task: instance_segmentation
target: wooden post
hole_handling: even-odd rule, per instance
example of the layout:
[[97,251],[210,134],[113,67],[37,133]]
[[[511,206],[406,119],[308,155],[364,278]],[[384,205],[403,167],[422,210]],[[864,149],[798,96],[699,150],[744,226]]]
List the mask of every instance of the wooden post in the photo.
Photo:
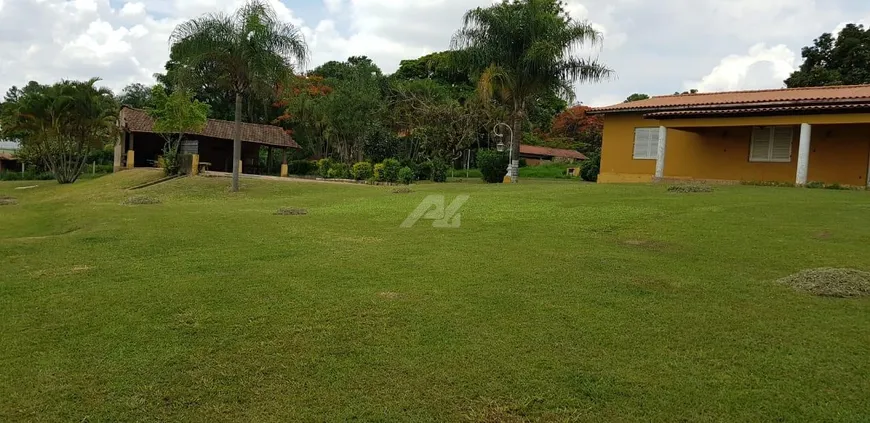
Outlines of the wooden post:
[[287,149],[285,148],[283,149],[282,150],[282,162],[280,176],[283,177],[288,177],[289,175],[289,169],[287,161]]
[[272,170],[272,146],[267,146],[267,174],[271,174]]
[[131,132],[129,139],[129,147],[127,153],[127,168],[132,170],[135,166],[134,140],[134,133]]

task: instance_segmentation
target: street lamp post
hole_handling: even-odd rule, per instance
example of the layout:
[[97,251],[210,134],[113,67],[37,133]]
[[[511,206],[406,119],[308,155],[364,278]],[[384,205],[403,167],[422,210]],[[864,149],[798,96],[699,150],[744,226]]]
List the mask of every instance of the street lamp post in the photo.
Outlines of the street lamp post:
[[493,133],[499,138],[499,142],[497,145],[497,149],[499,152],[503,152],[505,148],[505,144],[503,142],[504,132],[498,130],[502,127],[507,128],[510,136],[509,145],[509,164],[507,170],[507,177],[509,177],[511,183],[516,183],[518,178],[518,168],[519,162],[513,160],[513,147],[514,137],[512,129],[507,123],[499,123],[494,126]]

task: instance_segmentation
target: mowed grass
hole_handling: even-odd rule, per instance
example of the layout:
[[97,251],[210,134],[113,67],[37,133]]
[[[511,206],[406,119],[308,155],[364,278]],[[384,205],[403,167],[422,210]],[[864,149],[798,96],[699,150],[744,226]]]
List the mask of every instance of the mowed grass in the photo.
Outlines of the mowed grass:
[[[736,186],[698,194],[667,193],[665,186],[625,186],[527,180],[516,186],[454,183],[415,186],[412,193],[394,194],[389,187],[243,180],[243,193],[228,193],[226,178],[184,178],[133,192],[123,190],[155,176],[147,171],[131,171],[66,186],[48,182],[28,191],[13,189],[29,183],[0,183],[0,194],[17,198],[18,205],[0,206],[0,369],[0,421],[663,421],[867,421],[870,415],[870,299],[832,299],[795,292],[775,280],[811,267],[849,267],[870,271],[870,192]],[[429,194],[469,195],[458,229],[438,229],[425,219],[409,230],[398,225]],[[161,204],[121,205],[132,195],[154,196]],[[278,208],[306,209],[307,215],[275,216]]]

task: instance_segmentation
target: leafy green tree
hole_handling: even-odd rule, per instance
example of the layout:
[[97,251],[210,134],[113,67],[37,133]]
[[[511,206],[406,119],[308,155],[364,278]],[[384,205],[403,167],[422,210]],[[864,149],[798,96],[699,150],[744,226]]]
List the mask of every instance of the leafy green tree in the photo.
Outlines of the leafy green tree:
[[788,88],[839,85],[849,85],[870,84],[870,28],[866,28],[862,25],[849,24],[842,29],[835,39],[831,33],[825,33],[815,40],[812,46],[804,47],[802,50],[803,64],[784,82]]
[[650,97],[649,95],[640,93],[635,93],[631,95],[625,100],[625,103],[649,99]]
[[152,87],[150,87],[140,83],[134,83],[126,86],[118,97],[118,102],[122,105],[126,105],[138,109],[145,109],[153,105],[152,100]]
[[274,90],[292,75],[293,63],[306,63],[310,54],[300,31],[291,24],[282,22],[268,3],[263,0],[250,0],[232,15],[220,13],[210,14],[185,22],[176,27],[170,38],[172,48],[178,59],[177,77],[187,85],[195,86],[204,83],[201,78],[207,75],[200,72],[204,67],[214,67],[216,80],[207,82],[213,83],[235,96],[235,117],[232,191],[239,191],[239,163],[241,156],[241,146],[240,133],[243,114],[243,96]]
[[82,172],[91,152],[115,141],[118,133],[117,117],[118,107],[113,94],[109,89],[96,87],[97,77],[87,81],[64,81],[51,85],[30,84],[24,89],[9,93],[0,110],[0,138],[13,138],[20,141],[23,154],[37,160],[50,170],[58,182],[63,184],[75,182]]
[[536,97],[548,92],[555,92],[568,99],[574,98],[574,82],[597,82],[609,76],[612,72],[594,59],[577,57],[576,52],[587,44],[596,45],[602,41],[602,35],[587,22],[576,21],[569,17],[562,2],[558,0],[510,0],[488,7],[469,10],[464,17],[463,27],[455,34],[452,43],[453,49],[461,52],[461,56],[473,72],[479,72],[478,92],[485,99],[496,99],[510,109],[513,132],[518,139],[513,143],[513,157],[519,157],[519,141],[530,106]]
[[366,140],[381,130],[385,121],[386,105],[383,95],[386,83],[383,73],[368,57],[350,57],[346,62],[329,62],[313,70],[311,75],[323,77],[326,85],[330,86],[330,92],[317,100],[313,110],[317,116],[314,121],[320,124],[327,148],[325,154],[336,156],[348,164],[359,161],[364,158]]
[[164,169],[167,175],[179,174],[181,166],[179,155],[179,147],[186,133],[195,132],[201,132],[207,123],[209,106],[193,99],[191,92],[180,90],[176,91],[169,95],[161,85],[153,86],[151,96],[154,106],[147,109],[148,115],[154,119],[154,131],[164,137],[163,159]]

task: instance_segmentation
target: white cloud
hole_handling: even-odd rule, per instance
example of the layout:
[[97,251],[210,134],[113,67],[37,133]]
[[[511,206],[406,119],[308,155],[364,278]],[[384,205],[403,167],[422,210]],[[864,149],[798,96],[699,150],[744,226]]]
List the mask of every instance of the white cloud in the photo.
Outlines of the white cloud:
[[769,48],[762,42],[751,47],[746,55],[731,55],[726,57],[708,74],[699,81],[691,81],[684,83],[683,88],[687,90],[695,88],[702,92],[776,88],[782,88],[784,80],[796,69],[796,54],[785,45],[777,45]]
[[[575,19],[589,21],[606,36],[603,47],[585,50],[616,71],[616,77],[606,83],[578,86],[578,100],[597,105],[617,102],[634,92],[658,94],[693,88],[709,90],[779,87],[798,62],[797,52],[819,35],[856,16],[864,16],[864,23],[870,22],[870,4],[856,0],[566,0],[566,10]],[[116,90],[131,82],[152,82],[151,74],[162,71],[168,56],[168,36],[179,22],[209,12],[233,12],[244,0],[31,0],[29,0],[0,0],[0,95],[11,85],[23,85],[29,80],[49,82],[64,78],[84,79],[97,75]],[[494,0],[269,0],[280,17],[300,27],[312,52],[311,67],[329,60],[342,60],[352,55],[368,55],[388,73],[396,69],[400,60],[448,49],[451,37],[461,23],[462,15],[470,8],[490,5]]]
[[129,3],[125,3],[120,12],[120,16],[135,16],[145,14],[146,8],[144,4],[140,2],[131,2]]
[[344,0],[324,0],[324,6],[326,7],[327,11],[334,14],[339,12],[343,10],[344,4]]

